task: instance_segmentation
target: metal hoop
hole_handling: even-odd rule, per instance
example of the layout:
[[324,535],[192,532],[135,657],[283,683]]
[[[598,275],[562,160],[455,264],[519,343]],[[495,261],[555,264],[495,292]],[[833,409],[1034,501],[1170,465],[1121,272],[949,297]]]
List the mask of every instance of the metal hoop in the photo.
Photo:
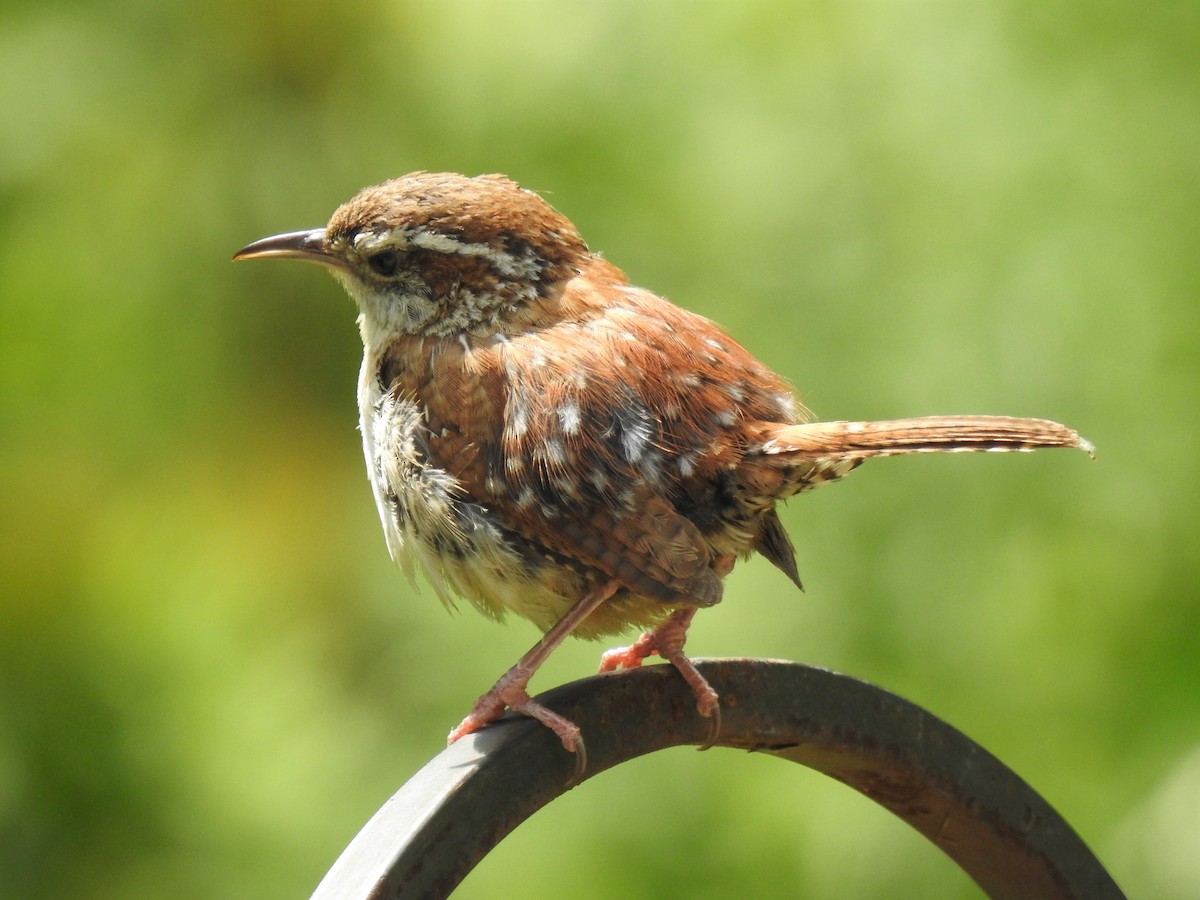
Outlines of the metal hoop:
[[[992,898],[1081,898],[1107,900],[1125,896],[1075,832],[1031,787],[984,749],[927,711],[882,689],[843,675],[794,663],[754,659],[696,660],[698,668],[722,696],[722,721],[716,745],[765,753],[808,766],[852,787],[913,826],[947,854]],[[407,782],[372,818],[342,854],[316,890],[314,900],[446,897],[489,850],[525,819],[573,786],[575,761],[544,726],[523,717],[509,717],[444,750]],[[678,745],[706,743],[710,724],[696,713],[692,693],[669,665],[592,677],[551,690],[537,699],[581,726],[587,744],[588,768],[582,780],[637,756]]]

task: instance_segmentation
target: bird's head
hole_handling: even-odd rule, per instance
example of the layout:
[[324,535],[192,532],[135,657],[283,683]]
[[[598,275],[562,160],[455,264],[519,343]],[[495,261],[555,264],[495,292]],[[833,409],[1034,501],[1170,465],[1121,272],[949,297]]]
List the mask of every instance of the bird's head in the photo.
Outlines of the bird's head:
[[536,194],[499,175],[468,177],[456,174],[416,172],[364,190],[338,208],[324,228],[282,234],[259,240],[239,250],[234,259],[280,258],[305,260],[327,266],[359,306],[364,340],[371,343],[402,335],[448,336],[502,332],[522,308],[550,295],[578,271],[589,252],[572,224]]

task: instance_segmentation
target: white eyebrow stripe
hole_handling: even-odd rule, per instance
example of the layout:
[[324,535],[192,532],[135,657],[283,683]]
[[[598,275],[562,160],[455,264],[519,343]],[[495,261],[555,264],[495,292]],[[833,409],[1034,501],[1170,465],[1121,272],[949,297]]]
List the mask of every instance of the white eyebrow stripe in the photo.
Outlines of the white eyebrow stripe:
[[407,242],[410,246],[430,250],[441,253],[467,255],[490,255],[490,248],[479,244],[466,244],[451,236],[423,229],[419,229],[407,233]]
[[546,263],[540,260],[532,247],[525,245],[521,255],[517,256],[505,250],[486,243],[470,243],[453,236],[422,227],[414,228],[401,228],[380,232],[366,231],[356,234],[351,240],[355,250],[360,256],[368,256],[383,249],[392,249],[402,252],[411,249],[425,250],[445,255],[483,258],[502,277],[525,280],[537,278],[546,267]]
[[453,236],[424,229],[416,229],[407,233],[407,242],[408,246],[445,254],[485,258],[501,275],[527,277],[538,274],[539,266],[531,250],[519,258],[503,250],[484,243],[467,243]]
[[352,244],[358,253],[365,255],[383,247],[393,247],[397,249],[403,249],[405,241],[399,239],[391,232],[382,232],[380,233],[367,231],[355,234],[352,239]]

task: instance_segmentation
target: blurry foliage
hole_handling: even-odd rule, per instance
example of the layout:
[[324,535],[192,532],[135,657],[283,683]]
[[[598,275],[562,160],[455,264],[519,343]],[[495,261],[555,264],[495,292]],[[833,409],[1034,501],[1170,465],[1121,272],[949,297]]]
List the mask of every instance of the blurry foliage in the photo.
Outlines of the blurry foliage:
[[[357,188],[416,168],[505,172],[543,192],[636,281],[717,319],[799,386],[815,411],[832,419],[966,411],[1054,416],[1081,428],[1101,450],[1095,465],[1076,454],[885,461],[787,509],[809,593],[801,596],[762,561],[739,566],[722,605],[697,620],[695,654],[775,656],[829,665],[901,692],[969,732],[1037,786],[1094,847],[1133,897],[1200,895],[1195,845],[1200,792],[1198,489],[1200,14],[1195,4],[853,3],[545,3],[92,2],[8,4],[0,21],[0,751],[0,885],[18,897],[302,897],[388,793],[432,755],[471,701],[535,638],[531,627],[447,613],[390,567],[362,472],[352,402],[358,353],[352,308],[336,286],[308,266],[230,266],[232,251],[266,233],[316,225]],[[743,755],[676,751],[604,774],[518,830],[464,884],[461,897],[595,896],[974,896],[972,886],[919,837],[840,786]],[[598,647],[573,643],[537,679],[540,688],[589,673]]]

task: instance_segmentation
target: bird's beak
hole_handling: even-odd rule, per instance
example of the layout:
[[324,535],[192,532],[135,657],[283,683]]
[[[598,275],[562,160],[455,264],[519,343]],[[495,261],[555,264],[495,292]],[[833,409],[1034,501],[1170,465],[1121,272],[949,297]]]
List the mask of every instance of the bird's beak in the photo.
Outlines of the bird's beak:
[[333,268],[346,268],[346,262],[328,250],[325,240],[325,229],[319,228],[310,230],[280,234],[261,239],[244,247],[233,256],[234,261],[253,259],[294,259],[312,262]]

